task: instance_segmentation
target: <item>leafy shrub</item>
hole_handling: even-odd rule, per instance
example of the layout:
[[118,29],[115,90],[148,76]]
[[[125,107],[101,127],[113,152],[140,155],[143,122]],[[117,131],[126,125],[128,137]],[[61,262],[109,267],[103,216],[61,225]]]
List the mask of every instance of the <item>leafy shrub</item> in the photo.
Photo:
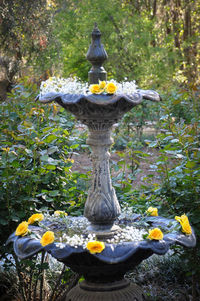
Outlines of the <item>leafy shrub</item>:
[[141,263],[136,269],[126,274],[126,277],[135,283],[142,287],[145,293],[145,301],[188,301],[192,299],[191,279],[185,276],[185,272],[186,264],[181,260],[179,256],[174,254],[171,251],[169,255],[169,253],[163,256],[154,255]]
[[49,211],[60,210],[65,210],[74,214],[81,214],[86,196],[85,187],[81,178],[87,179],[87,174],[81,174],[77,172],[72,172],[71,169],[73,163],[72,156],[73,152],[80,147],[78,137],[71,139],[71,135],[74,130],[74,118],[69,114],[60,109],[54,104],[43,106],[33,101],[37,94],[37,87],[29,85],[26,80],[24,82],[17,85],[8,96],[8,100],[1,104],[0,111],[1,124],[0,175],[2,184],[0,190],[1,197],[0,206],[0,238],[3,243],[19,222],[27,218],[35,211],[45,211],[48,206]]
[[122,120],[114,130],[114,149],[120,150],[124,150],[128,143],[132,142],[133,149],[137,148],[141,148],[145,145],[144,138],[144,130],[145,128],[153,125],[153,129],[157,128],[157,122],[159,119],[159,115],[160,109],[158,103],[154,104],[154,103],[148,101],[144,102],[139,106],[134,107],[132,110],[125,114]]
[[14,253],[12,258],[5,258],[4,267],[0,266],[0,291],[2,299],[0,300],[8,300],[39,301],[50,301],[54,300],[61,301],[65,299],[68,292],[76,285],[80,278],[80,275],[74,273],[63,264],[58,262],[46,253],[42,252],[41,254],[38,254],[29,259],[19,261]]
[[189,217],[191,223],[195,230],[197,239],[197,243],[196,247],[190,250],[186,248],[181,258],[187,263],[186,273],[193,276],[193,298],[195,298],[197,284],[200,278],[200,245],[199,241],[200,235],[200,200],[199,196],[200,192],[200,118],[199,120],[200,107],[198,101],[197,89],[178,91],[174,100],[173,99],[174,94],[169,97],[169,101],[162,106],[162,114],[160,122],[161,128],[161,133],[157,136],[157,140],[149,145],[150,146],[159,148],[160,154],[156,163],[151,166],[152,171],[156,172],[159,176],[160,183],[155,184],[148,192],[154,199],[154,204],[158,201],[161,206],[162,213],[172,216],[179,215],[186,213]]

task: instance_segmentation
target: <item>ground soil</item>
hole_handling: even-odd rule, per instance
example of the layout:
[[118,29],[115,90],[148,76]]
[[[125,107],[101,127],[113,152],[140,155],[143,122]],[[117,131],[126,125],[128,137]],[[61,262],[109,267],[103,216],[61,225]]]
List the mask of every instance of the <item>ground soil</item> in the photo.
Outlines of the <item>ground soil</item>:
[[[150,148],[144,147],[141,151],[148,155],[148,157],[144,158],[139,158],[139,167],[138,165],[136,174],[134,171],[135,177],[133,184],[136,188],[137,187],[148,184],[148,180],[147,176],[153,173],[154,177],[151,181],[152,184],[159,181],[158,176],[159,175],[155,173],[155,171],[152,172],[151,164],[152,166],[156,161],[159,155],[159,150]],[[74,161],[72,169],[72,171],[77,171],[81,173],[87,173],[87,172],[92,170],[92,162],[90,153],[89,152],[87,153],[73,154],[72,158]],[[110,161],[111,173],[111,177],[115,177],[123,170],[121,169],[117,171],[112,167],[118,163],[121,159],[118,153],[118,151],[115,151],[111,153]],[[131,171],[131,168],[126,167],[124,177],[126,178]],[[131,164],[131,160],[130,160],[128,155],[126,155],[125,158],[127,164]],[[121,152],[125,154],[125,151],[119,151]]]

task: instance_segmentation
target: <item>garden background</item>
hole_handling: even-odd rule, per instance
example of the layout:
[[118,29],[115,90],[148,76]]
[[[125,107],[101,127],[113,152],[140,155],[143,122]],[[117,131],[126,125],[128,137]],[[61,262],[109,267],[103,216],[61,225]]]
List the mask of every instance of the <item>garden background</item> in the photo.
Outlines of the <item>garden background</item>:
[[[186,213],[197,235],[197,244],[195,248],[187,250],[176,246],[170,256],[162,259],[155,258],[141,265],[136,272],[131,272],[127,276],[144,288],[148,300],[174,300],[200,300],[200,173],[200,105],[199,101],[200,89],[200,47],[199,43],[200,7],[200,0],[81,0],[1,0],[0,5],[0,117],[1,121],[0,170],[1,183],[0,190],[0,253],[1,259],[0,300],[56,300],[53,287],[66,291],[80,279],[68,269],[64,269],[60,278],[54,268],[49,272],[47,261],[39,265],[38,260],[21,262],[10,260],[8,256],[12,252],[12,248],[5,247],[5,241],[20,222],[36,212],[63,210],[72,215],[82,215],[91,176],[88,145],[86,145],[87,129],[79,124],[73,117],[55,104],[43,105],[35,102],[41,82],[53,76],[60,77],[78,77],[83,83],[87,81],[90,64],[85,58],[90,42],[93,25],[96,21],[102,33],[102,41],[110,59],[104,64],[109,79],[114,79],[119,82],[135,80],[139,88],[157,90],[163,98],[159,104],[147,102],[128,113],[113,131],[114,143],[111,150],[111,169],[114,186],[121,205],[131,207],[135,213],[143,214],[149,206],[157,207],[160,215],[172,217]],[[42,298],[38,283],[45,270],[47,276],[43,282],[43,289],[47,291]]]

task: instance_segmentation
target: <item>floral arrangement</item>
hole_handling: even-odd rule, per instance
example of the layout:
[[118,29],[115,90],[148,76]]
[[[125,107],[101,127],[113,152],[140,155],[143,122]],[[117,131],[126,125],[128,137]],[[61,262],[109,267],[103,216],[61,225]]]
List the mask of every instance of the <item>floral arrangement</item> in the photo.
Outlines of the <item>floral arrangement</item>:
[[105,81],[101,81],[98,85],[91,85],[89,88],[88,83],[83,82],[77,78],[75,76],[74,78],[70,77],[65,79],[63,78],[55,77],[51,77],[47,80],[41,82],[40,90],[40,94],[41,96],[47,93],[51,92],[67,94],[80,94],[87,95],[91,93],[98,94],[104,93],[113,94],[117,92],[119,94],[125,93],[127,94],[131,94],[135,92],[137,88],[135,81],[132,81],[128,82],[126,78],[125,78],[123,82],[119,83],[112,79],[107,84]]
[[117,90],[117,86],[112,82],[106,83],[106,81],[99,81],[99,84],[94,84],[89,86],[91,87],[89,89],[91,93],[96,94],[103,94],[101,93],[114,94]]
[[[188,217],[184,214],[180,216],[182,217],[175,216],[175,220],[179,222],[180,223],[182,232],[187,235],[191,235],[192,233],[192,229],[190,225]],[[162,240],[164,236],[163,232],[158,228],[153,228],[155,229],[149,230],[149,235],[147,236],[148,235],[144,236],[152,240],[152,239],[157,240]],[[158,216],[158,212],[157,208],[149,207],[146,212],[148,216]],[[179,230],[179,226],[177,225],[176,224],[175,229]]]
[[[164,239],[164,234],[161,229],[157,228],[149,229],[147,235],[145,230],[138,229],[132,226],[127,226],[124,228],[122,228],[120,233],[116,234],[110,239],[106,239],[105,242],[96,240],[95,234],[89,233],[85,233],[86,231],[81,232],[86,234],[80,234],[81,230],[86,229],[89,224],[86,218],[82,217],[78,218],[72,218],[68,216],[66,212],[62,211],[55,211],[53,215],[37,213],[32,215],[28,220],[28,222],[24,221],[19,224],[15,232],[15,236],[24,236],[29,234],[31,238],[32,237],[40,240],[40,242],[43,247],[52,243],[55,242],[57,247],[64,248],[66,243],[73,247],[77,248],[80,246],[87,250],[92,254],[101,253],[106,247],[105,243],[116,243],[128,241],[140,241],[144,239],[154,240],[158,241]],[[186,235],[192,235],[192,230],[187,216],[184,214],[180,216],[175,216],[174,222],[175,224],[174,230],[180,230]],[[67,229],[76,229],[77,233],[73,233],[72,235],[68,234],[64,231],[63,237],[57,237],[57,234],[49,230],[47,226],[41,221],[50,221],[55,224],[56,223],[65,224]],[[45,230],[44,234],[41,236],[32,232],[28,227],[33,224],[37,224]],[[146,212],[146,216],[158,216],[158,208],[149,207]]]

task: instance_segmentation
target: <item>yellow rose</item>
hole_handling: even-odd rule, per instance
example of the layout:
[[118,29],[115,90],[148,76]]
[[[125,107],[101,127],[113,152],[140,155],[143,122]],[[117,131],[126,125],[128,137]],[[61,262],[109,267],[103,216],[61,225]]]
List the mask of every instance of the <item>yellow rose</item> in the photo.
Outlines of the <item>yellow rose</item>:
[[58,108],[54,103],[53,106],[53,113],[55,116],[56,112],[57,114]]
[[43,247],[54,242],[55,237],[54,236],[54,232],[50,231],[48,231],[44,233],[40,241],[40,242]]
[[148,215],[153,216],[158,216],[158,209],[153,207],[149,207],[146,212],[147,212]]
[[17,236],[21,236],[19,235],[23,236],[27,234],[28,232],[28,222],[24,221],[20,223],[16,229],[15,234]]
[[86,247],[90,252],[91,254],[100,253],[104,250],[105,246],[106,245],[102,242],[98,241],[91,241],[93,242],[88,242]]
[[97,84],[90,85],[90,89],[89,87],[90,92],[94,94],[98,94],[101,93],[101,90],[99,85],[98,84]]
[[100,89],[104,89],[106,86],[106,81],[100,81],[99,83],[99,87]]
[[37,213],[39,214],[33,214],[28,220],[28,224],[32,224],[36,222],[42,221],[44,218],[43,214]]
[[66,213],[67,212],[57,210],[57,211],[54,212],[54,215],[57,216],[61,216],[61,217],[69,215]]
[[10,148],[9,147],[5,148],[2,147],[1,149],[5,152],[7,152],[7,154],[10,150]]
[[114,94],[117,90],[117,88],[115,84],[113,83],[108,83],[106,87],[106,92],[109,94]]
[[188,235],[191,235],[192,233],[192,229],[189,222],[188,217],[184,214],[185,215],[181,215],[181,217],[175,216],[175,218],[179,223],[180,221],[180,223],[182,227],[182,231]]
[[163,239],[163,235],[162,231],[158,228],[153,228],[155,229],[149,230],[149,235],[147,237],[148,239],[155,240],[161,240]]

